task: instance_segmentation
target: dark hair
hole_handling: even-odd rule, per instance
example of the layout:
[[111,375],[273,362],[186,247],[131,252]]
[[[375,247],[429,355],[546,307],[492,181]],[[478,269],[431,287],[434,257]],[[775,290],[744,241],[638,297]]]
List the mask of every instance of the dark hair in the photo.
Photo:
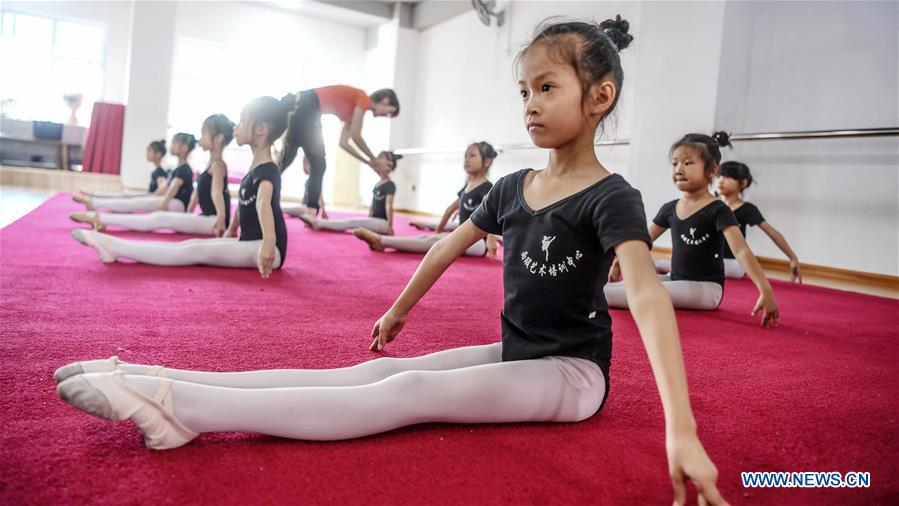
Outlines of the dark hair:
[[271,96],[257,97],[251,101],[246,105],[245,109],[250,119],[251,128],[261,123],[269,125],[269,134],[266,140],[268,143],[272,143],[282,135],[287,128],[288,118],[288,113],[293,110],[293,104],[288,105],[283,97],[280,101]]
[[195,148],[196,144],[196,138],[192,134],[181,132],[174,135],[174,140],[187,146],[188,148],[188,152],[191,152]]
[[741,162],[735,161],[727,161],[720,165],[717,175],[720,177],[728,177],[736,180],[739,182],[746,181],[746,186],[740,190],[742,191],[750,187],[753,182],[753,178],[748,166]]
[[583,22],[555,22],[553,17],[538,24],[531,42],[519,52],[515,61],[516,67],[532,48],[541,46],[546,48],[550,57],[559,63],[570,65],[581,80],[584,96],[593,85],[599,82],[610,73],[618,91],[612,104],[607,113],[612,111],[617,103],[623,81],[623,73],[618,52],[626,48],[634,38],[628,33],[629,23],[619,15],[614,19],[608,19],[598,24]]
[[485,141],[481,141],[479,142],[475,142],[470,145],[469,148],[473,146],[477,148],[484,162],[495,159],[498,155],[498,154],[491,144]]
[[214,138],[216,135],[223,134],[223,145],[226,146],[233,140],[234,123],[223,114],[213,114],[205,119],[201,129],[204,131],[208,131]]
[[678,147],[686,145],[695,148],[700,157],[705,162],[705,171],[708,172],[715,166],[719,165],[721,158],[720,147],[725,147],[732,146],[729,139],[729,134],[723,131],[718,131],[711,136],[695,133],[691,133],[684,136],[672,145],[669,152],[669,157]]
[[157,153],[163,156],[167,153],[165,138],[160,140],[153,141],[149,144],[148,148]]
[[391,116],[392,117],[398,116],[400,111],[400,106],[398,98],[394,90],[385,88],[376,91],[371,94],[370,98],[373,104],[378,103],[387,98],[390,105],[394,106],[395,110]]
[[392,151],[381,151],[378,156],[386,155],[392,164],[393,168],[390,170],[396,170],[398,160],[402,159],[404,155],[397,154]]

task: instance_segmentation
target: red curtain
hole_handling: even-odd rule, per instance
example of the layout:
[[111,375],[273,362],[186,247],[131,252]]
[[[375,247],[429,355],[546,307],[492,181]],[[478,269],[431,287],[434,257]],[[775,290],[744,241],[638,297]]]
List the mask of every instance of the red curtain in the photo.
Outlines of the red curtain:
[[97,102],[93,107],[91,122],[83,152],[83,172],[89,172],[111,174],[119,174],[120,170],[125,106],[120,104],[101,103]]

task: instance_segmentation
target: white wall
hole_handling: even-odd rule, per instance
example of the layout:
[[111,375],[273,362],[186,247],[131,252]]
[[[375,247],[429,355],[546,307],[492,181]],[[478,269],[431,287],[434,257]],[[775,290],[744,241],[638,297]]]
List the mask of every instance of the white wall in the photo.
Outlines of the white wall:
[[153,167],[146,162],[146,148],[150,141],[159,139],[164,136],[167,128],[172,66],[174,54],[174,24],[176,12],[176,4],[169,2],[138,2],[133,4],[133,12],[127,81],[128,85],[126,100],[120,175],[124,186],[128,188],[144,188],[147,184],[149,172]]
[[[752,132],[894,127],[899,125],[897,109],[897,28],[899,21],[896,2],[736,2],[727,4],[721,71],[718,83],[717,126],[733,131]],[[758,181],[744,196],[758,205],[769,222],[784,234],[803,262],[893,275],[897,275],[897,235],[899,231],[899,169],[899,138],[890,138],[736,142],[733,151],[725,151],[725,158],[747,162]],[[748,232],[749,245],[760,255],[782,258],[782,254],[761,230]]]

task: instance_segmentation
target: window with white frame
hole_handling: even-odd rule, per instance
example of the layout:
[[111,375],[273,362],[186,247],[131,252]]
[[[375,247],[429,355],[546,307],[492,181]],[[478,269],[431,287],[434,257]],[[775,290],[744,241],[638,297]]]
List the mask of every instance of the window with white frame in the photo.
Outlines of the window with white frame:
[[3,74],[0,78],[0,96],[4,116],[17,119],[64,122],[71,112],[63,101],[63,95],[82,95],[83,99],[77,115],[81,125],[88,126],[93,103],[103,96],[106,37],[106,29],[102,24],[29,15],[3,10],[0,14],[2,21],[0,31],[0,68]]

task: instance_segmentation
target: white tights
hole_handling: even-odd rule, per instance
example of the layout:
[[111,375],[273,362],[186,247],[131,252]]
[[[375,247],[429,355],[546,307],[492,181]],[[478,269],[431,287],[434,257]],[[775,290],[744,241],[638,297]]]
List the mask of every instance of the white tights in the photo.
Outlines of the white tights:
[[[745,275],[745,271],[737,260],[733,258],[724,258],[725,278],[736,279],[742,279]],[[671,270],[671,260],[669,259],[654,260],[655,266],[657,271],[663,273],[669,273]]]
[[[659,278],[672,301],[674,308],[679,309],[708,310],[716,309],[720,303],[723,295],[722,286],[714,282],[681,280],[675,281],[671,280],[669,275],[661,275]],[[628,308],[628,304],[625,291],[624,282],[608,283],[604,288],[604,293],[610,308]]]
[[[436,221],[420,220],[414,220],[410,221],[410,225],[417,228],[424,230],[436,230],[437,225],[440,224]],[[459,226],[458,220],[447,221],[443,229],[449,233]]]
[[[598,366],[585,359],[566,357],[548,357],[532,360],[501,362],[501,344],[458,348],[409,359],[382,358],[346,368],[326,370],[278,370],[232,373],[214,373],[165,369],[164,375],[175,380],[172,389],[175,417],[194,432],[251,432],[304,440],[339,440],[379,433],[409,425],[430,422],[472,423],[543,422],[576,422],[592,416],[599,408],[605,393],[604,377]],[[159,382],[149,366],[123,364],[126,383],[150,396],[155,392]]]
[[[223,267],[244,268],[256,268],[259,249],[263,241],[240,241],[236,238],[213,238],[193,239],[177,242],[161,242],[123,239],[111,235],[99,233],[95,236],[114,257],[131,259],[141,263],[166,266],[206,265]],[[281,263],[280,251],[276,250],[276,257],[272,268],[278,268]]]
[[308,207],[304,204],[294,204],[284,203],[282,200],[281,205],[281,209],[283,213],[293,216],[297,217],[305,215],[308,211]]
[[337,231],[343,231],[350,230],[361,227],[380,234],[386,233],[388,229],[388,221],[380,218],[367,217],[365,218],[358,218],[343,220],[333,220],[315,219],[315,228],[322,230]]
[[217,216],[208,216],[182,212],[156,211],[145,214],[131,214],[97,213],[101,223],[124,228],[129,230],[145,232],[161,229],[170,229],[180,233],[191,234],[202,234],[211,235]]
[[[119,213],[128,213],[138,211],[155,211],[164,200],[164,196],[144,195],[146,196],[124,197],[95,197],[91,198],[92,205],[97,209],[106,209],[112,212]],[[168,210],[176,212],[182,212],[185,210],[183,202],[176,199],[171,199]]]
[[[449,234],[446,233],[418,236],[382,236],[381,239],[383,246],[395,249],[399,251],[417,253],[426,253],[437,242],[442,238]],[[469,256],[484,256],[486,253],[486,246],[485,241],[481,240],[471,245],[465,252],[464,255]]]

